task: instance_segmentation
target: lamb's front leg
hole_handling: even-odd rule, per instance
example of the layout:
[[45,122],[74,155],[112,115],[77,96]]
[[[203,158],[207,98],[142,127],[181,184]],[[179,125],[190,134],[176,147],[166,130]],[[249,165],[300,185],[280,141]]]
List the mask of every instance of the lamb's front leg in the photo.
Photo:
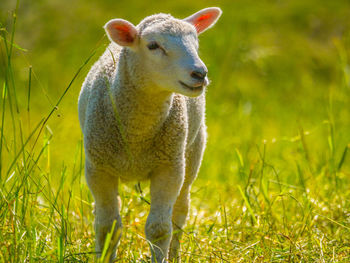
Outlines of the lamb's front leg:
[[184,166],[179,167],[163,167],[156,170],[151,177],[150,191],[151,197],[151,205],[150,212],[148,216],[145,228],[146,238],[151,242],[152,262],[158,262],[156,263],[166,262],[172,233],[172,213],[173,207],[183,182],[184,172]]
[[186,153],[186,172],[184,182],[182,186],[181,191],[178,197],[174,206],[173,213],[173,217],[174,231],[170,246],[169,257],[169,262],[181,262],[179,250],[180,246],[180,241],[183,231],[182,229],[185,224],[189,209],[190,203],[190,192],[191,186],[195,179],[198,173],[200,166],[204,150],[205,145],[206,135],[204,129],[202,129],[197,136],[193,144]]
[[119,212],[120,206],[120,201],[118,193],[118,178],[110,175],[104,171],[94,168],[86,161],[86,179],[95,201],[95,209],[94,207],[95,220],[94,227],[95,225],[96,242],[95,247],[98,259],[100,257],[104,246],[106,235],[111,231],[114,221],[116,221],[114,231],[111,242],[107,251],[107,262],[113,262],[115,257],[115,253],[117,245],[121,236],[121,232],[122,224]]

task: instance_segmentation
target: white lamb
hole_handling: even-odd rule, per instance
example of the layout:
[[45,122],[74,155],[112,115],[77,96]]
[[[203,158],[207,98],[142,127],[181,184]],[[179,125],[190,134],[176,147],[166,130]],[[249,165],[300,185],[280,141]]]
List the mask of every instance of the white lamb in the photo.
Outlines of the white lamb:
[[119,181],[141,180],[150,179],[151,205],[145,228],[146,238],[151,242],[152,262],[166,262],[169,254],[169,260],[179,260],[179,239],[188,213],[191,185],[196,177],[200,166],[206,142],[205,109],[205,88],[208,84],[207,68],[198,55],[198,35],[215,24],[221,14],[221,9],[212,7],[204,9],[185,19],[180,20],[166,14],[159,14],[147,17],[136,27],[129,22],[121,19],[110,20],[104,27],[112,43],[91,69],[83,85],[79,99],[79,118],[84,137],[84,143],[86,158],[85,172],[87,182],[95,201],[96,252],[101,255],[106,235],[111,230],[114,220],[116,224],[112,244],[109,249],[110,261],[113,261],[122,226],[118,190]]

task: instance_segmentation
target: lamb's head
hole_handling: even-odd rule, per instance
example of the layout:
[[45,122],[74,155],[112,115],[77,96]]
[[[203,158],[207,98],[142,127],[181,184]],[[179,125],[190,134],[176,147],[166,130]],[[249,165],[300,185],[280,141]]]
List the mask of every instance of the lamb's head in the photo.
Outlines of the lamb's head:
[[204,9],[182,20],[174,18],[172,16],[164,14],[159,14],[147,17],[136,27],[128,21],[121,19],[115,19],[111,20],[105,25],[105,29],[110,40],[129,49],[132,54],[137,57],[138,68],[142,70],[147,81],[157,88],[193,97],[200,95],[208,84],[207,72],[207,68],[198,55],[198,35],[215,24],[221,14],[221,9],[213,7]]

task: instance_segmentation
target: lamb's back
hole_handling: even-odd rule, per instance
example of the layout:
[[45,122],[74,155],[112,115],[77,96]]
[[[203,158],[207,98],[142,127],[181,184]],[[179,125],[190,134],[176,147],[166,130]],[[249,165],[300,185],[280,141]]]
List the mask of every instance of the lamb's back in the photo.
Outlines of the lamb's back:
[[116,73],[117,62],[119,58],[121,47],[113,43],[111,43],[102,55],[98,60],[92,67],[89,72],[82,86],[78,101],[79,121],[84,134],[87,107],[91,107],[89,105],[96,103],[94,100],[98,99],[99,96],[104,95],[104,91],[111,85]]
[[78,103],[79,118],[84,138],[84,145],[86,158],[91,164],[101,166],[107,166],[104,164],[114,163],[113,157],[120,156],[119,152],[122,148],[121,138],[110,99],[111,87],[117,71],[117,64],[121,47],[111,43],[104,53],[92,67],[87,76],[83,84]]

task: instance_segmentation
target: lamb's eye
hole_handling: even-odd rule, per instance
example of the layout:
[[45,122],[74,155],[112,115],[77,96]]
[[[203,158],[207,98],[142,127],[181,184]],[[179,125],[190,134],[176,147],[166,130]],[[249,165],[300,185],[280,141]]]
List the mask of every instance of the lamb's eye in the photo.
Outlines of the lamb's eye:
[[147,45],[147,46],[149,50],[154,50],[160,48],[159,44],[156,42],[152,42]]

